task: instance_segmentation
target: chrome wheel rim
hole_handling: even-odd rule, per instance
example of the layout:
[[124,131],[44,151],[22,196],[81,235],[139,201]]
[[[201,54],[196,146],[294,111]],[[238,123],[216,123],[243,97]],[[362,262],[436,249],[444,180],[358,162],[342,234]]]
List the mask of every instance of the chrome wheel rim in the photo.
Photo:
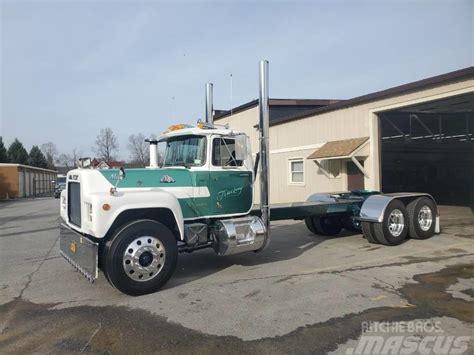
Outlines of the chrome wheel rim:
[[165,250],[161,241],[154,237],[148,236],[141,236],[132,241],[125,250],[123,257],[123,267],[125,272],[128,277],[135,281],[141,282],[148,281],[156,277],[162,269],[165,261]]
[[431,208],[425,205],[420,210],[418,214],[418,223],[422,231],[427,231],[431,228],[433,221],[433,217],[432,213]]
[[404,217],[402,211],[398,209],[394,209],[390,214],[388,218],[388,228],[392,236],[397,237],[401,235],[404,229]]

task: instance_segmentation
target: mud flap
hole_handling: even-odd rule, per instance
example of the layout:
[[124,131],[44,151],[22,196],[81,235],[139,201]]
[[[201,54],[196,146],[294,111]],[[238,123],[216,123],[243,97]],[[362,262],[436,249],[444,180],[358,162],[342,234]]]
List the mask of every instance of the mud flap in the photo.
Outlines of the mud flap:
[[60,229],[60,254],[72,265],[91,282],[98,278],[98,243],[94,242],[82,235],[76,232],[66,225],[61,222]]

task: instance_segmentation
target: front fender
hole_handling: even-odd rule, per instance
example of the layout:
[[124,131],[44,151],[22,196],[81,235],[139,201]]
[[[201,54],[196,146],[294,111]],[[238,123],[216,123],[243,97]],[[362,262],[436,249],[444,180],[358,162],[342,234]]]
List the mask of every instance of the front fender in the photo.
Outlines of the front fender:
[[[182,211],[178,199],[172,194],[162,189],[135,189],[121,189],[113,195],[106,195],[102,193],[98,194],[91,194],[90,199],[91,204],[95,207],[92,214],[92,220],[90,223],[90,234],[97,238],[103,238],[107,233],[114,222],[120,214],[126,211],[135,209],[158,208],[164,208],[170,210],[174,217],[180,233],[180,238],[184,239],[184,225]],[[110,206],[109,210],[105,210],[101,207],[106,203]]]

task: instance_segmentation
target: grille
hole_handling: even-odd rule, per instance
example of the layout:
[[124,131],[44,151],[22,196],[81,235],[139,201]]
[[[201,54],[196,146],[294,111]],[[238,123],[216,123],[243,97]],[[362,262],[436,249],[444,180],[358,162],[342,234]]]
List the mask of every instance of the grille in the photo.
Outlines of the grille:
[[68,214],[69,222],[81,228],[81,205],[80,184],[77,182],[70,182],[68,185]]

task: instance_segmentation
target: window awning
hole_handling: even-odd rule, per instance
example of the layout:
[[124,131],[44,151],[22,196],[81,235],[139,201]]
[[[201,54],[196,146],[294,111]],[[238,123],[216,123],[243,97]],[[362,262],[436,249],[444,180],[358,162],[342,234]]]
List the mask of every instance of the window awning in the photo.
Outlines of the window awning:
[[365,177],[370,178],[368,173],[356,157],[367,157],[369,154],[369,136],[349,139],[336,141],[331,141],[326,143],[311,154],[306,158],[314,161],[314,162],[326,176],[331,177],[330,173],[321,161],[324,160],[349,159],[355,164]]
[[327,142],[306,158],[312,160],[333,159],[337,159],[350,158],[352,157],[365,146],[369,139],[369,137],[361,137],[359,138],[355,138],[343,140],[333,141]]

